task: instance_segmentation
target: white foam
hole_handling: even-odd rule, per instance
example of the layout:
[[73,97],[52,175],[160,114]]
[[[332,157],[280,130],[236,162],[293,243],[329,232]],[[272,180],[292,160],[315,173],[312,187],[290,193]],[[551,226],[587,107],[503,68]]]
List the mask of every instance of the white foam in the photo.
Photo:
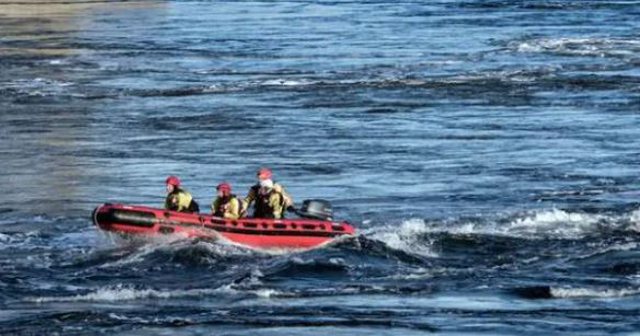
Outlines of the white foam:
[[578,238],[590,232],[592,232],[597,223],[605,218],[599,215],[588,214],[572,213],[557,209],[553,209],[534,213],[535,214],[512,221],[504,230],[504,234],[528,237],[534,237],[573,238]]
[[304,86],[308,85],[313,84],[313,82],[305,81],[294,80],[278,79],[274,79],[270,80],[267,80],[261,83],[264,85],[271,86]]
[[636,295],[640,294],[640,289],[601,289],[579,288],[551,288],[551,296],[558,298],[615,298]]
[[34,79],[19,79],[14,81],[4,82],[2,86],[7,88],[24,89],[48,89],[72,86],[76,84],[74,82],[60,81],[52,79],[41,78],[39,77]]
[[261,298],[268,298],[280,296],[283,296],[283,293],[277,290],[273,289],[260,289],[258,290],[254,290],[253,293],[257,296]]
[[[216,241],[216,245],[225,247],[226,245],[227,252],[234,251],[238,253],[225,253],[226,255],[235,254],[239,254],[243,255],[260,253],[258,254],[273,255],[275,256],[280,255],[286,255],[296,253],[309,251],[312,248],[287,248],[273,247],[265,248],[250,246],[235,242],[228,239],[222,236]],[[313,248],[313,249],[322,247],[337,240],[335,239],[319,245]]]
[[133,253],[122,259],[112,262],[101,265],[99,266],[102,268],[120,267],[121,266],[139,262],[143,260],[146,256],[163,247],[163,245],[153,244],[147,244],[149,245],[144,245],[137,250]]
[[432,268],[427,268],[419,267],[409,272],[403,272],[391,275],[386,278],[396,280],[407,280],[411,281],[420,280],[428,280],[434,278],[434,274],[442,270],[435,270]]
[[612,252],[621,251],[630,251],[638,249],[639,244],[635,242],[631,242],[627,243],[621,244],[616,244],[602,248],[596,250],[592,253],[584,255],[578,257],[578,259],[587,259],[595,256],[602,255]]
[[91,247],[100,246],[104,241],[104,235],[101,234],[92,227],[88,227],[84,229],[79,231],[74,231],[63,234],[54,238],[49,241],[49,245],[59,246],[67,249],[73,247]]
[[637,209],[630,214],[629,219],[630,223],[630,227],[629,229],[633,231],[640,232],[640,209]]
[[109,302],[126,301],[150,299],[164,299],[186,297],[200,297],[210,295],[219,295],[224,294],[235,295],[250,294],[260,298],[270,298],[280,296],[287,296],[287,294],[278,290],[265,288],[261,289],[243,291],[234,288],[230,285],[226,285],[216,288],[186,289],[188,290],[178,289],[166,290],[146,288],[134,288],[130,286],[119,284],[119,285],[100,288],[92,292],[86,294],[70,296],[50,297],[41,297],[28,299],[28,301],[40,303],[55,302]]
[[333,265],[339,266],[343,266],[347,265],[346,261],[342,258],[336,257],[334,257],[329,259],[329,263]]
[[217,84],[212,84],[203,89],[203,93],[220,93],[229,90],[227,87]]
[[430,257],[438,256],[431,248],[431,243],[427,243],[424,239],[419,239],[423,233],[427,233],[431,231],[422,219],[411,219],[404,222],[398,227],[387,226],[378,231],[371,233],[370,237],[386,244],[390,248],[410,253]]
[[440,222],[426,223],[421,219],[410,219],[403,222],[399,229],[380,232],[372,234],[372,237],[383,241],[391,247],[403,249],[407,246],[407,241],[411,242],[411,236],[423,233],[440,233],[444,232],[455,234],[483,234],[533,239],[557,238],[562,239],[577,239],[594,232],[604,223],[612,223],[621,222],[621,218],[616,218],[604,215],[578,213],[555,209],[540,210],[517,216],[508,222],[504,222],[497,219],[492,221],[484,221],[478,220],[459,222],[444,221]]
[[514,42],[509,44],[510,48],[514,49],[518,52],[528,53],[549,52],[555,52],[565,54],[583,56],[631,56],[638,52],[640,48],[640,40],[613,38],[543,38],[520,42]]
[[220,289],[203,289],[181,290],[172,290],[166,291],[151,289],[138,289],[127,287],[122,285],[118,285],[113,287],[100,288],[93,292],[87,294],[63,297],[43,297],[30,300],[38,303],[51,302],[73,302],[96,301],[123,301],[152,298],[165,299],[175,297],[189,297],[214,294],[220,292]]
[[144,324],[149,323],[149,321],[145,319],[138,317],[130,317],[113,313],[109,313],[108,317],[115,320],[124,321],[131,321],[135,323]]
[[0,234],[0,242],[5,243],[0,246],[0,250],[13,248],[21,246],[26,246],[32,248],[39,247],[43,246],[43,241],[39,240],[40,232],[38,231],[31,231],[27,232],[21,232],[8,234]]
[[441,79],[442,82],[448,84],[462,84],[480,81],[498,81],[510,83],[528,83],[537,81],[539,77],[551,74],[557,70],[558,68],[554,66],[547,66],[543,67],[527,70],[512,70],[490,71],[447,77]]
[[125,241],[124,244],[134,244],[142,242],[144,244],[138,247],[136,251],[122,259],[101,265],[101,268],[119,267],[125,265],[141,262],[148,256],[157,251],[161,251],[171,254],[175,254],[182,250],[189,249],[195,249],[204,250],[206,256],[210,256],[212,262],[218,257],[241,256],[253,255],[257,252],[246,248],[231,244],[226,244],[221,240],[215,242],[201,241],[196,242],[182,235],[164,235],[166,236],[147,237],[141,240]]

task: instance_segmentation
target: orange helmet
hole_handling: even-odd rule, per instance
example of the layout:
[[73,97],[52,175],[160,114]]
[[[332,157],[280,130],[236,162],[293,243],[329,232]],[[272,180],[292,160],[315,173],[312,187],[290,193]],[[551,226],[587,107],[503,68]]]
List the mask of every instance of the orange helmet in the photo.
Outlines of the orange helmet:
[[177,187],[180,186],[181,183],[178,177],[174,176],[168,176],[166,180],[166,184],[172,185]]
[[257,175],[259,179],[271,179],[273,174],[271,170],[267,168],[260,168],[258,171]]
[[228,195],[230,192],[231,194],[231,186],[229,183],[225,182],[221,183],[216,187],[217,190],[222,192],[223,194]]

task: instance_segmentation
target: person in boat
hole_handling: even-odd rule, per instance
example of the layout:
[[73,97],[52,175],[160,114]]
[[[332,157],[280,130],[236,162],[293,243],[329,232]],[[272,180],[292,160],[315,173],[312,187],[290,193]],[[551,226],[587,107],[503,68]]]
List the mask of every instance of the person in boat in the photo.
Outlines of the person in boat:
[[190,213],[199,212],[199,207],[197,203],[193,198],[191,194],[185,190],[181,188],[181,183],[178,177],[174,176],[169,176],[166,180],[166,185],[167,195],[165,201],[165,209],[167,210]]
[[262,168],[257,172],[258,183],[252,186],[249,191],[243,202],[243,209],[248,209],[253,204],[254,207],[253,218],[267,218],[280,219],[284,218],[284,210],[295,211],[293,200],[287,193],[282,185],[277,183],[272,180],[273,175],[270,169],[266,168]]
[[212,202],[211,207],[211,211],[214,216],[219,217],[230,219],[236,219],[240,218],[241,214],[241,203],[235,195],[231,193],[232,189],[230,183],[223,182],[216,187],[217,191],[217,198]]

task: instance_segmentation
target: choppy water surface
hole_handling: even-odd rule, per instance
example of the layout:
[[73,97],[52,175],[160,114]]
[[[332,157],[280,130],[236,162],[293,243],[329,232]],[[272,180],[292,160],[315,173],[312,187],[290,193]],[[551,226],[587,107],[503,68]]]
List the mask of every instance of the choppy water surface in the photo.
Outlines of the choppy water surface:
[[[272,335],[565,334],[631,333],[640,330],[640,191],[640,1],[285,1],[271,2],[169,1],[15,1],[0,2],[0,171],[0,334],[237,335]],[[333,201],[338,217],[356,224],[360,234],[322,249],[292,253],[266,253],[213,242],[176,240],[124,242],[96,231],[89,218],[92,208],[106,201],[161,206],[166,174],[177,174],[206,209],[218,181],[230,180],[240,195],[251,185],[257,167],[270,165],[297,200],[320,197]]]

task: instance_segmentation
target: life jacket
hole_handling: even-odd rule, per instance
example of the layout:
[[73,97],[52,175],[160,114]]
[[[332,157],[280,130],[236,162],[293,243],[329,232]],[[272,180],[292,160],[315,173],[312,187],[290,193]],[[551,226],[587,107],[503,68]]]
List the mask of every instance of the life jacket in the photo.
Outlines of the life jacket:
[[[199,212],[199,206],[197,202],[192,198],[191,194],[180,188],[176,188],[172,192],[167,195],[165,202],[165,208],[168,210],[175,211],[196,213]],[[173,197],[179,198],[177,203],[172,202]],[[189,203],[185,205],[186,201]]]
[[274,210],[269,201],[272,194],[275,193],[279,194],[281,199],[282,204],[281,205],[283,210],[280,218],[284,218],[284,212],[286,199],[282,192],[278,191],[275,187],[276,183],[274,181],[274,187],[266,194],[259,193],[261,188],[259,184],[252,186],[252,192],[256,195],[255,200],[253,218],[275,218],[274,213],[273,215]]
[[254,209],[253,218],[273,218],[273,210],[268,203],[270,194],[264,195],[260,193],[260,186],[261,185],[257,184],[252,187],[255,197]]
[[220,203],[213,214],[214,216],[219,217],[224,217],[224,206],[228,204],[234,200],[234,199],[237,201],[238,205],[238,215],[242,214],[242,210],[243,204],[237,197],[236,195],[232,194],[222,199]]

